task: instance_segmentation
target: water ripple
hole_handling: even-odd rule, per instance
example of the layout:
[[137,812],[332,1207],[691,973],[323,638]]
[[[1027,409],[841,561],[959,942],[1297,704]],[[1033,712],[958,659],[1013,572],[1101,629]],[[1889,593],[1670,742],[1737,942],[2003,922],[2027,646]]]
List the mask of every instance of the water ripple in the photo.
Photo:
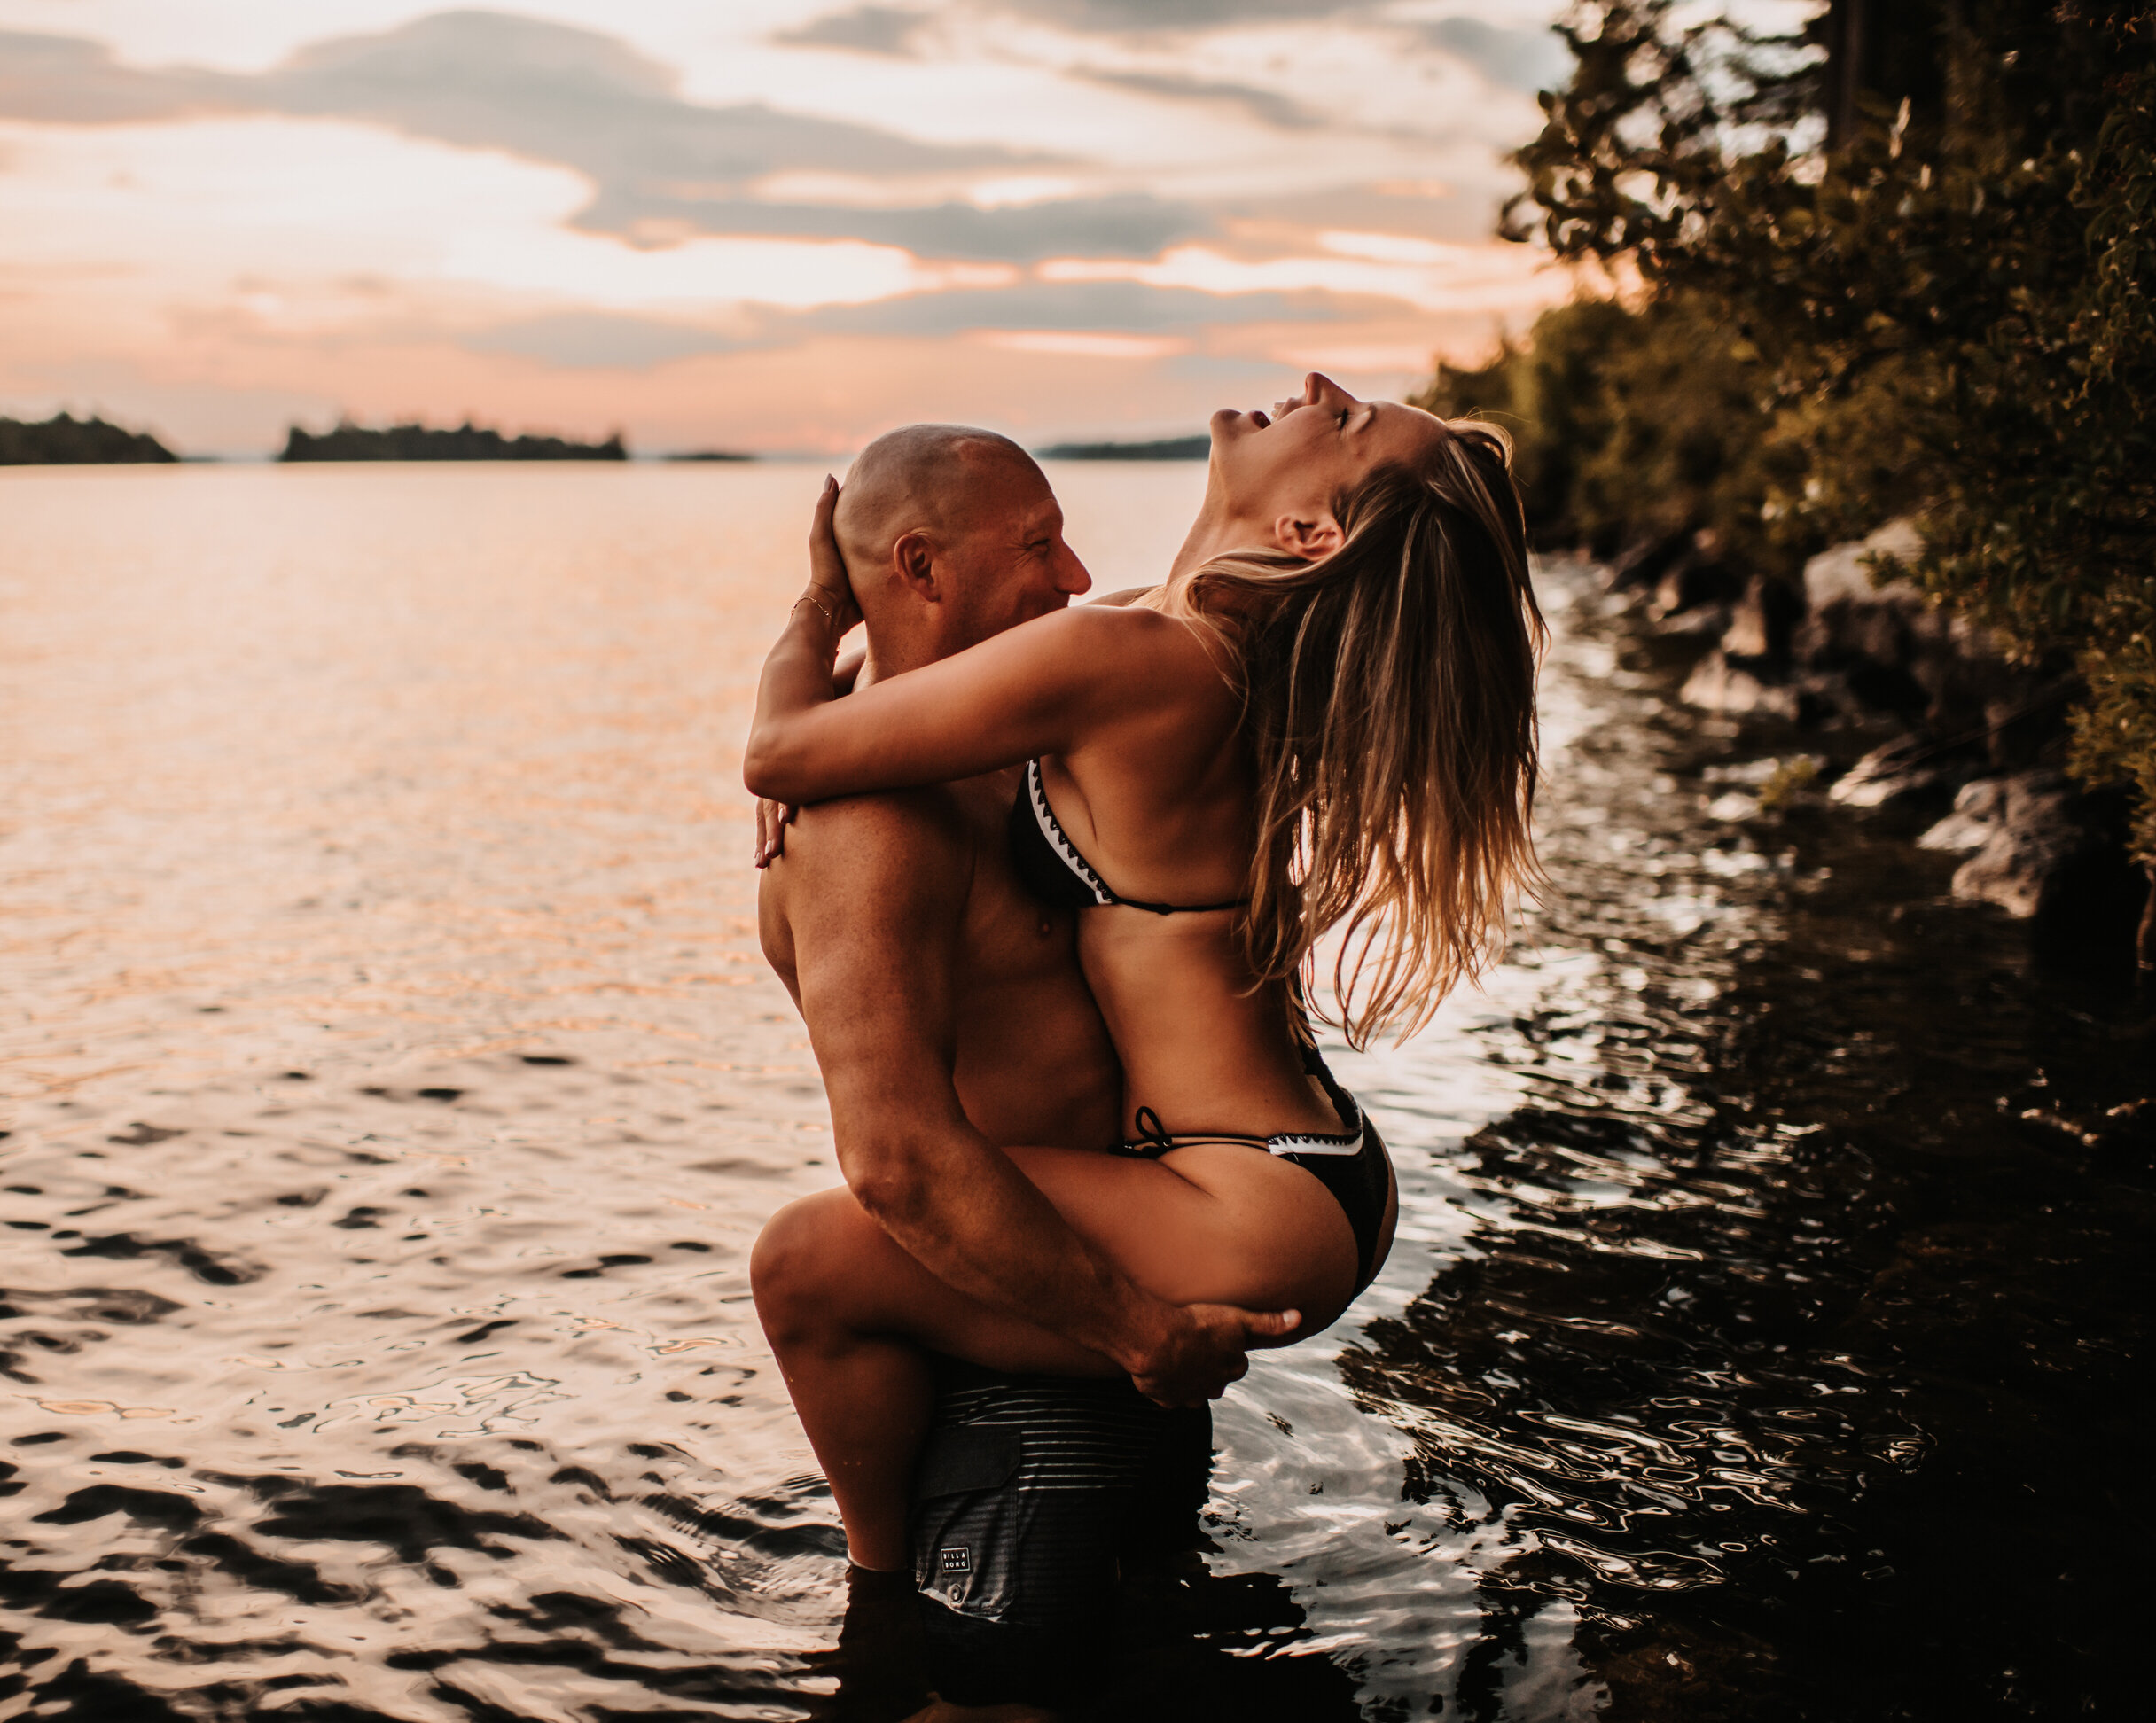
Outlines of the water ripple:
[[[12,1509],[0,1572],[0,1715],[439,1719],[863,1716],[837,1634],[842,1557],[833,1515],[753,1320],[746,1252],[764,1214],[833,1177],[823,1096],[798,1019],[760,961],[735,757],[762,647],[790,594],[813,471],[782,467],[559,472],[227,470],[0,474],[0,1489]],[[1451,999],[1425,1038],[1338,1059],[1400,1153],[1400,1241],[1377,1287],[1331,1337],[1263,1360],[1221,1407],[1201,1545],[1133,1575],[1098,1717],[1851,1719],[2119,1714],[2136,1692],[2135,1646],[2155,1202],[2146,1013],[2104,981],[2035,963],[2018,932],[1941,902],[1946,867],[1895,828],[1796,806],[1734,822],[1708,815],[1732,752],[1755,771],[1799,738],[1699,720],[1669,702],[1682,649],[1635,633],[1583,567],[1549,568],[1547,892],[1486,989]],[[1140,579],[1172,550],[1195,469],[1059,470],[1073,537],[1108,587]]]

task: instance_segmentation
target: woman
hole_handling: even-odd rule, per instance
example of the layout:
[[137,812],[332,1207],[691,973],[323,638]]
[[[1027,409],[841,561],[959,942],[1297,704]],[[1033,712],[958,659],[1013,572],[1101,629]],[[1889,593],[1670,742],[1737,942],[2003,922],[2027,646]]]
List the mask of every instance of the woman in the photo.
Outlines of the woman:
[[[788,803],[957,779],[1024,762],[1011,832],[1020,875],[1048,900],[1079,906],[1079,955],[1124,1068],[1125,1159],[1020,1146],[1010,1154],[1080,1235],[1155,1298],[1300,1314],[1282,1343],[1329,1326],[1376,1272],[1391,1242],[1396,1197],[1382,1147],[1310,1046],[1304,981],[1319,936],[1340,929],[1332,992],[1350,1041],[1419,1027],[1453,982],[1475,976],[1500,945],[1506,897],[1532,867],[1528,821],[1536,776],[1533,674],[1543,627],[1528,581],[1520,509],[1502,433],[1392,403],[1361,402],[1317,374],[1272,413],[1216,413],[1205,502],[1164,585],[1124,606],[1094,605],[1052,614],[841,700],[832,698],[836,644],[855,614],[829,525],[836,488],[820,502],[811,583],[767,662],[744,770],[753,792]],[[855,1365],[850,1400],[925,1407],[926,1364],[912,1340],[1010,1369],[1105,1375],[1107,1360],[942,1287],[844,1197],[827,1205],[835,1323]],[[856,1563],[904,1565],[902,1477],[918,1421],[845,1418],[802,1383],[829,1350],[809,1338],[780,1348],[797,1406],[834,1487]]]

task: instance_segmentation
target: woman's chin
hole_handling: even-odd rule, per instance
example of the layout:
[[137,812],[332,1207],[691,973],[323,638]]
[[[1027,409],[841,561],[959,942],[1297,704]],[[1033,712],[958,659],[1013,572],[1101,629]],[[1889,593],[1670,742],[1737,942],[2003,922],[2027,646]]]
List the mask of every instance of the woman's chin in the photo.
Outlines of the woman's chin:
[[1216,463],[1228,447],[1266,428],[1272,422],[1264,412],[1223,408],[1212,414],[1209,422],[1212,457]]

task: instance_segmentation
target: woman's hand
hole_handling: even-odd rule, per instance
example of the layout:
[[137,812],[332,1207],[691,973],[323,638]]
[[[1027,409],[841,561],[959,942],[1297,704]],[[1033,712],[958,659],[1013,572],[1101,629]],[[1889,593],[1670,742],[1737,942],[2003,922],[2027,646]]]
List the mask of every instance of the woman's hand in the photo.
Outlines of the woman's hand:
[[757,800],[755,813],[756,838],[754,859],[755,867],[761,870],[784,854],[785,829],[793,823],[800,810],[799,806],[761,798]]
[[[793,823],[800,811],[800,805],[759,799],[755,808],[756,837],[754,858],[756,868],[764,869],[785,853],[785,829]],[[866,662],[866,650],[856,646],[840,657],[832,674],[833,698],[843,698],[853,691]]]
[[833,518],[840,489],[835,479],[828,475],[814,511],[808,544],[810,572],[808,587],[797,604],[811,604],[825,617],[834,653],[838,642],[863,620],[836,538]]

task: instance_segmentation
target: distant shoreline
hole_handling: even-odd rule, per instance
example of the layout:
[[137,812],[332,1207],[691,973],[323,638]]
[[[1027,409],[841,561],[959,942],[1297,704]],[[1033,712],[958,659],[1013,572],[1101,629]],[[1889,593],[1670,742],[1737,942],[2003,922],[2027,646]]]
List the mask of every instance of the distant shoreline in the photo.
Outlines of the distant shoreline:
[[1058,443],[1035,450],[1036,458],[1082,461],[1186,461],[1207,459],[1210,450],[1210,435],[1199,433],[1183,437],[1130,442],[1112,441]]
[[558,437],[521,434],[512,439],[469,421],[454,429],[434,429],[415,422],[376,429],[345,421],[328,433],[315,435],[297,425],[290,426],[285,448],[277,458],[279,463],[512,461],[626,461],[630,457],[620,432],[601,443],[579,443]]
[[[346,420],[321,433],[290,425],[283,448],[262,453],[181,454],[146,433],[133,432],[95,417],[78,420],[64,411],[43,423],[0,417],[0,465],[418,464],[465,463],[588,462],[676,465],[735,465],[828,461],[833,457],[811,451],[764,452],[715,448],[631,454],[621,432],[596,443],[529,433],[511,436],[469,420],[456,427],[430,427],[418,421],[377,427]],[[1209,456],[1210,436],[1200,434],[1134,441],[1070,441],[1051,444],[1033,451],[1041,460],[1093,462],[1195,462]]]
[[180,458],[151,434],[129,432],[97,417],[78,420],[63,411],[43,422],[32,422],[0,417],[0,466],[140,464],[170,464]]

